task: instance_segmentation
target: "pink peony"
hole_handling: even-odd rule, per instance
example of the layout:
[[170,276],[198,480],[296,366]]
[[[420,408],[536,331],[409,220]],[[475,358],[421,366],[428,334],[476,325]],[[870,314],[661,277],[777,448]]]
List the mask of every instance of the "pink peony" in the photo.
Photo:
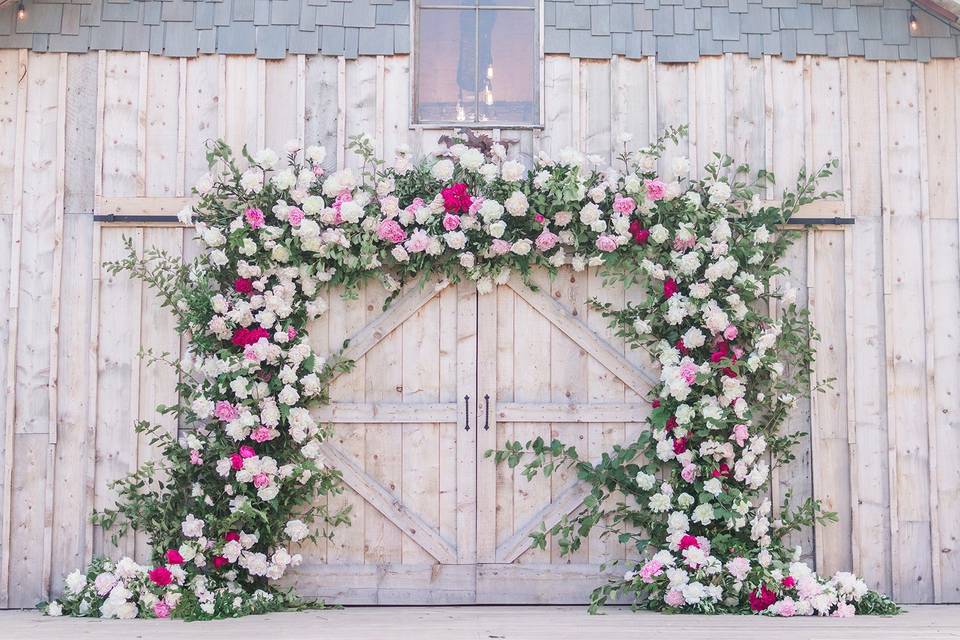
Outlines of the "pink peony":
[[251,228],[256,229],[264,226],[265,222],[265,217],[261,209],[255,208],[249,208],[245,211],[244,218]]
[[213,557],[213,563],[215,568],[219,569],[229,564],[229,560],[225,556],[219,555]]
[[455,213],[468,211],[472,203],[472,199],[467,189],[467,184],[462,183],[456,183],[446,188],[442,189],[441,193],[444,203],[444,207],[446,211]]
[[267,486],[270,484],[270,480],[269,476],[265,473],[259,473],[253,476],[253,482],[255,487],[259,489]]
[[239,411],[228,401],[221,400],[216,402],[214,413],[216,417],[225,422],[228,422],[234,420],[239,417]]
[[171,607],[164,600],[159,600],[153,604],[153,609],[154,615],[158,618],[168,618],[171,612]]
[[294,207],[289,210],[288,216],[288,221],[292,226],[297,227],[301,224],[305,216],[304,212],[300,208]]
[[444,217],[442,222],[444,229],[448,231],[452,231],[456,229],[460,226],[460,218],[458,215],[451,213],[447,213]]
[[292,326],[287,329],[287,335],[290,340],[295,339],[298,334],[297,330],[293,327]]
[[255,451],[252,446],[248,445],[241,445],[239,449],[239,453],[241,457],[245,459],[254,457],[256,455]]
[[253,430],[250,437],[256,442],[261,443],[265,442],[273,438],[273,434],[272,430],[268,427],[262,425]]
[[840,604],[836,610],[831,615],[831,617],[842,618],[853,617],[856,613],[855,606],[852,604]]
[[494,239],[491,245],[491,250],[494,255],[504,255],[510,252],[512,248],[512,244],[509,242],[498,238]]
[[750,560],[741,556],[737,557],[733,558],[726,563],[726,567],[728,571],[735,580],[739,582],[743,581],[749,573],[750,569]]
[[406,233],[397,221],[392,219],[386,219],[379,224],[377,230],[378,237],[382,240],[397,244],[406,240]]
[[230,455],[231,464],[231,468],[236,471],[242,470],[244,464],[242,455],[235,453]]
[[418,253],[426,251],[431,246],[431,239],[428,233],[421,229],[417,229],[404,244],[404,246],[409,253]]
[[543,231],[539,234],[535,240],[535,245],[538,250],[545,252],[555,247],[559,239],[558,235],[553,233],[544,227]]
[[537,223],[541,224],[545,223],[546,219],[542,214],[538,213],[536,213],[535,215],[534,213],[534,218]]
[[696,376],[698,371],[698,367],[695,363],[687,361],[681,364],[679,372],[681,377],[688,385],[692,385],[696,380]]
[[629,215],[635,210],[636,204],[633,198],[629,197],[622,197],[618,194],[614,198],[613,210],[624,215]]
[[178,564],[182,564],[184,560],[178,549],[168,549],[165,554],[167,564],[171,564],[174,565]]
[[248,328],[239,327],[235,329],[231,339],[231,343],[236,346],[245,346],[257,343],[262,338],[269,339],[269,332],[262,327]]
[[679,607],[685,605],[685,600],[681,591],[674,589],[672,589],[666,593],[664,597],[664,603],[672,607]]
[[655,577],[662,574],[663,565],[658,560],[649,560],[640,570],[639,575],[644,583],[652,583]]
[[666,186],[662,181],[655,179],[645,181],[647,200],[656,201],[663,199],[666,191]]
[[613,236],[602,234],[596,240],[595,245],[597,249],[603,252],[611,252],[617,249],[617,241]]
[[253,290],[252,280],[245,278],[235,278],[233,285],[234,290],[241,294],[248,295],[252,294]]
[[774,614],[784,617],[791,617],[797,614],[794,600],[788,597],[778,602],[773,607]]
[[672,297],[678,290],[678,286],[676,281],[671,277],[667,277],[664,282],[663,287],[663,291],[664,297],[668,299]]
[[729,439],[736,441],[738,446],[742,447],[748,438],[749,436],[749,431],[747,425],[743,424],[738,424],[733,427],[731,438]]
[[173,580],[173,574],[164,566],[158,566],[147,573],[150,580],[159,586],[168,586]]
[[724,330],[723,334],[724,338],[728,340],[733,340],[737,338],[738,332],[737,328],[731,324]]
[[692,464],[687,464],[682,468],[681,473],[681,477],[687,482],[693,482],[696,477],[697,473],[697,467]]
[[229,531],[223,535],[226,542],[239,541],[241,537],[237,531]]
[[203,459],[198,450],[192,449],[190,452],[190,463],[194,465],[203,465]]
[[678,545],[679,550],[682,551],[692,547],[696,548],[700,548],[700,544],[698,540],[695,536],[689,534],[685,534],[681,539]]

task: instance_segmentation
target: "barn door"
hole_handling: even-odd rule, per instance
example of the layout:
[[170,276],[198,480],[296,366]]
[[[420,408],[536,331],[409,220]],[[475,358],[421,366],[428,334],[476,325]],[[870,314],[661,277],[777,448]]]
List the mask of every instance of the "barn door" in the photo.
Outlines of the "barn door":
[[305,561],[292,581],[299,592],[339,603],[396,604],[452,604],[474,602],[475,524],[476,430],[466,422],[467,396],[473,410],[476,376],[476,288],[463,284],[435,291],[433,285],[411,287],[382,311],[385,294],[380,284],[374,281],[362,289],[357,300],[346,300],[332,291],[329,311],[308,330],[317,353],[333,352],[349,337],[348,357],[357,363],[353,371],[341,375],[331,386],[331,403],[316,411],[319,420],[333,425],[334,435],[323,444],[325,462],[343,473],[344,494],[329,499],[330,510],[350,506],[352,526],[337,528],[332,539],[304,549]]
[[478,532],[477,601],[481,603],[574,603],[586,601],[590,591],[602,582],[600,564],[626,557],[627,550],[613,537],[594,536],[571,556],[561,557],[557,543],[550,541],[546,549],[531,548],[530,534],[546,521],[548,528],[580,505],[590,491],[569,471],[527,481],[521,474],[482,456],[483,451],[502,446],[506,440],[559,439],[576,446],[580,454],[596,460],[616,444],[631,440],[641,431],[649,408],[644,396],[655,379],[636,353],[626,353],[622,344],[608,334],[607,321],[585,304],[592,296],[622,305],[626,298],[623,289],[603,288],[595,271],[578,273],[566,270],[551,282],[543,275],[534,276],[540,290],[535,291],[516,279],[478,300],[478,393],[482,401],[478,414]]

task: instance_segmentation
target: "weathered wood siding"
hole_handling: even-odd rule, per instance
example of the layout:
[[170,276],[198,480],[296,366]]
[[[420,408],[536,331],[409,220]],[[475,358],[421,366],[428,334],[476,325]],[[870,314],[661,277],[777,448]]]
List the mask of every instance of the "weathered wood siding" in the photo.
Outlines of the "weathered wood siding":
[[[789,254],[793,277],[820,330],[817,379],[836,379],[831,390],[799,404],[789,427],[807,432],[794,463],[775,472],[774,498],[816,496],[839,513],[840,522],[796,537],[822,572],[855,569],[874,586],[905,602],[960,602],[960,382],[960,232],[958,216],[960,62],[946,59],[923,64],[809,57],[793,62],[728,55],[685,65],[657,64],[653,59],[600,62],[550,55],[545,60],[544,130],[493,130],[493,136],[517,142],[510,153],[525,156],[570,146],[612,158],[619,133],[634,133],[634,145],[650,139],[666,125],[690,123],[691,135],[679,151],[702,163],[715,149],[773,170],[785,180],[830,158],[840,158],[843,168],[830,182],[844,197],[831,214],[856,217],[855,226],[811,228]],[[442,131],[408,128],[408,58],[290,57],[282,61],[216,56],[171,60],[135,53],[47,54],[0,50],[0,489],[0,606],[30,606],[50,591],[59,592],[63,575],[95,553],[114,551],[109,539],[86,522],[90,509],[110,504],[109,483],[152,454],[132,432],[134,418],[155,419],[154,404],[170,400],[174,382],[168,371],[146,366],[135,356],[140,346],[177,353],[183,346],[147,289],[101,269],[100,262],[118,257],[125,235],[140,249],[154,245],[189,254],[196,251],[188,231],[174,226],[93,224],[91,212],[142,206],[144,214],[170,207],[205,170],[204,141],[219,136],[234,144],[281,146],[289,137],[327,145],[330,165],[356,162],[344,149],[348,136],[367,131],[387,157],[401,144],[429,153]],[[327,545],[325,554],[349,552],[368,563],[376,581],[375,559],[421,553],[369,504],[355,514],[365,523],[363,535]],[[593,380],[597,362],[580,357],[546,332],[542,350],[557,353],[556,388],[531,390],[527,401],[555,401],[584,374]],[[456,530],[442,485],[415,497],[420,511],[440,527]],[[453,449],[442,429],[402,426],[390,436]],[[340,384],[386,401],[410,391],[370,387],[362,369]],[[405,593],[416,593],[434,574],[417,567],[388,577]],[[402,468],[367,447],[362,453],[369,474],[388,480]],[[554,284],[556,299],[573,309],[593,283]],[[454,303],[452,290],[403,333],[432,335],[430,315]],[[383,343],[366,358],[401,358],[407,343]],[[510,423],[515,435],[550,432],[550,425]],[[596,391],[630,402],[621,383],[611,380]],[[369,319],[366,304],[337,321],[359,325]],[[145,540],[120,540],[121,550],[145,556]],[[512,532],[498,523],[495,542],[479,537],[479,554]],[[451,573],[450,584],[485,580],[484,571],[468,575]],[[436,483],[449,477],[432,461]],[[430,387],[445,402],[449,391]]]

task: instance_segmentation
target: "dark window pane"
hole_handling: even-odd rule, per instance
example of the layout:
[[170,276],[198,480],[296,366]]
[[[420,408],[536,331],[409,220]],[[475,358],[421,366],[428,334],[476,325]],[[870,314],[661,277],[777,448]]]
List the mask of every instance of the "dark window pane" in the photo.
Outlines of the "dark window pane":
[[536,104],[537,70],[535,11],[498,10],[480,10],[479,15],[479,44],[478,57],[480,72],[480,122],[536,123],[538,119]]
[[417,117],[420,122],[474,122],[476,118],[476,10],[422,9],[419,14],[416,87],[417,95]]

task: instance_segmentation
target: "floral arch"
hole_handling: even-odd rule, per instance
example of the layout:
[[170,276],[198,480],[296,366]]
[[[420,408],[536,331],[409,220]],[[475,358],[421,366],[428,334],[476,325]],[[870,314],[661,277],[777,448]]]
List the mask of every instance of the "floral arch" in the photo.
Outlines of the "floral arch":
[[[180,213],[208,250],[190,264],[155,249],[106,266],[114,272],[127,271],[149,284],[191,339],[188,359],[154,358],[178,369],[180,404],[160,408],[196,428],[181,442],[143,422],[136,429],[152,435],[163,456],[118,483],[119,503],[93,518],[119,536],[136,527],[151,537],[154,566],[101,558],[67,577],[65,595],[40,607],[49,615],[209,619],[310,605],[271,584],[301,560],[295,546],[349,522],[349,514],[316,506],[316,496],[339,492],[338,474],[323,465],[319,445],[329,432],[314,420],[308,408],[328,401],[328,381],[352,364],[337,354],[316,354],[307,342],[307,322],[326,311],[321,291],[335,286],[349,293],[375,277],[392,293],[411,280],[440,287],[467,277],[482,295],[517,273],[525,280],[532,268],[599,267],[607,280],[641,288],[641,300],[619,309],[593,301],[631,348],[647,349],[661,366],[647,432],[593,464],[560,441],[511,442],[491,456],[532,476],[569,464],[593,487],[591,499],[570,518],[533,536],[536,545],[555,535],[564,549],[575,550],[594,526],[636,547],[645,560],[625,568],[623,578],[595,590],[594,606],[615,594],[628,594],[638,605],[665,611],[835,615],[897,612],[897,606],[848,573],[819,578],[784,543],[786,533],[830,516],[813,500],[775,512],[765,494],[771,465],[789,460],[797,437],[779,430],[795,398],[809,388],[812,326],[789,292],[767,288],[792,238],[778,228],[804,204],[833,194],[817,191],[817,181],[832,174],[832,164],[799,179],[776,206],[759,199],[772,177],[718,155],[696,180],[682,157],[658,173],[664,147],[686,134],[682,128],[669,130],[651,146],[633,150],[626,135],[614,167],[572,151],[535,158],[532,170],[508,156],[503,146],[473,133],[447,140],[446,150],[416,163],[404,149],[389,164],[375,158],[368,138],[350,141],[363,169],[324,172],[324,149],[289,144],[283,161],[271,149],[238,158],[220,141],[207,153],[211,172],[197,184],[198,203]],[[763,312],[768,300],[777,298],[781,312],[775,321]]]

